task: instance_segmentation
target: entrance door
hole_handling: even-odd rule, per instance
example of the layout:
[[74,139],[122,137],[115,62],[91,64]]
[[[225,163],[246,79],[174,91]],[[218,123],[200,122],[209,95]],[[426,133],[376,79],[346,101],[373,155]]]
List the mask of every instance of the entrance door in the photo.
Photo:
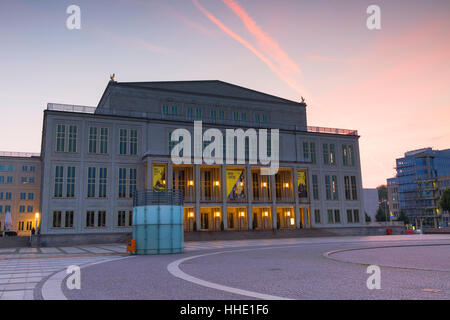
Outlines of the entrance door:
[[205,212],[202,212],[201,215],[201,229],[206,230],[210,229],[209,228],[209,213]]

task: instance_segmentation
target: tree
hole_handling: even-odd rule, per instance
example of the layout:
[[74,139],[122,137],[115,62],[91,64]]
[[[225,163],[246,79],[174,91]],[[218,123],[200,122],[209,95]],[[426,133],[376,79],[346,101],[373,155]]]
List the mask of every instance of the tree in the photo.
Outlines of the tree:
[[377,187],[378,195],[379,202],[383,202],[388,200],[388,193],[386,185],[381,185]]
[[380,205],[377,211],[377,213],[375,217],[376,221],[379,222],[385,222],[386,220],[386,215],[383,207]]
[[439,204],[443,211],[450,211],[450,188],[447,188],[442,194]]
[[409,217],[402,211],[401,211],[397,219],[397,221],[403,221],[405,225],[408,224],[409,224],[410,220],[409,222]]

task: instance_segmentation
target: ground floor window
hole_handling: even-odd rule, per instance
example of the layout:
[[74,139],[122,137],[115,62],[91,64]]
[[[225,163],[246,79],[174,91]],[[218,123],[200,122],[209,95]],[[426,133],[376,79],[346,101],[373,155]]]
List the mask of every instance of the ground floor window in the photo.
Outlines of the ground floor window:
[[32,221],[27,221],[26,228],[26,230],[30,231],[32,228],[32,223],[33,225]]
[[65,228],[73,228],[74,215],[74,211],[66,211],[65,214]]
[[120,227],[124,227],[125,225],[126,212],[124,211],[119,211],[118,214],[118,226]]
[[322,223],[321,222],[320,210],[316,209],[314,212],[315,223],[318,224]]
[[19,231],[23,231],[24,229],[24,222],[22,221],[21,220],[18,224],[18,229]]
[[98,214],[98,227],[105,227],[106,225],[106,211],[99,211]]
[[53,225],[52,223],[53,228],[61,228],[61,225],[62,215],[61,211],[54,211],[53,214]]
[[95,212],[93,211],[87,211],[86,218],[86,227],[94,227]]

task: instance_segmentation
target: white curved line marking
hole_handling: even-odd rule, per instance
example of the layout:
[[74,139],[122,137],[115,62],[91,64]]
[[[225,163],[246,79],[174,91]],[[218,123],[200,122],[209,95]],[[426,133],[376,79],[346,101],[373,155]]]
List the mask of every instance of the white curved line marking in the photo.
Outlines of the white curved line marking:
[[[53,275],[48,279],[46,281],[43,285],[41,291],[42,296],[44,300],[68,300],[64,294],[62,290],[62,281],[68,276],[66,268],[65,269]],[[80,266],[80,269],[99,264],[107,262],[116,261],[132,257],[130,256],[119,258],[115,258],[103,260],[87,264]]]
[[[194,256],[177,260],[171,263],[167,267],[167,269],[173,276],[198,285],[214,289],[240,295],[247,296],[259,299],[266,300],[293,300],[288,298],[255,292],[241,289],[218,284],[197,278],[186,273],[182,271],[179,267],[179,265],[186,261],[191,260],[202,257],[226,253],[231,253],[247,251],[260,250],[272,249],[281,248],[286,248],[286,245],[281,247],[273,247],[257,248],[237,250],[231,250],[199,255]],[[291,247],[298,247],[296,246],[288,246]]]

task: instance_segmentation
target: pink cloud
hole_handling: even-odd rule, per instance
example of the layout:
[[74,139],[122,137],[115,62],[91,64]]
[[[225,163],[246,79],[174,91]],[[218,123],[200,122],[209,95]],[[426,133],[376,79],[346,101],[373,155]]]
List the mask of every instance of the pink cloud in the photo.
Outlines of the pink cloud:
[[251,44],[240,36],[234,32],[229,28],[221,21],[211,13],[204,8],[197,0],[192,0],[194,4],[208,19],[214,23],[223,31],[229,36],[241,44],[250,51],[254,54],[262,61],[284,82],[295,91],[299,94],[308,97],[308,93],[302,86],[295,77],[279,69],[277,65],[270,60],[266,55],[256,48]]

